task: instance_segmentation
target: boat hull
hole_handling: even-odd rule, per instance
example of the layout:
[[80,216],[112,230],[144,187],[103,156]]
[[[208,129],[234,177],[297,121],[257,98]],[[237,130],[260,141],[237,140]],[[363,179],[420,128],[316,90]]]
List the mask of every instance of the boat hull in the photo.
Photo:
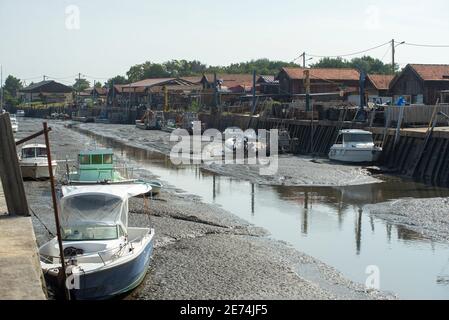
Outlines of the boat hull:
[[78,300],[100,300],[109,299],[135,289],[143,280],[147,272],[150,263],[151,255],[153,251],[153,239],[147,243],[147,244],[139,256],[132,260],[126,263],[107,269],[97,272],[80,276],[80,289],[75,289],[71,290],[71,298]]
[[382,150],[377,148],[375,149],[352,149],[338,148],[332,147],[329,154],[329,159],[335,161],[347,163],[370,163],[377,162],[381,154]]
[[[140,285],[144,279],[149,267],[154,245],[153,237],[146,244],[143,250],[133,259],[127,262],[110,267],[105,267],[104,269],[89,273],[81,273],[76,283],[79,285],[79,288],[70,290],[70,295],[72,300],[107,300],[124,294],[134,289]],[[55,273],[46,272],[46,280],[60,290],[62,289],[58,284],[60,283],[59,274]]]
[[[21,163],[20,166],[22,174],[23,179],[31,179],[35,180],[44,179],[48,179],[50,178],[48,166],[47,164],[25,164]],[[56,164],[57,163],[53,164],[53,175],[57,174],[56,173]]]

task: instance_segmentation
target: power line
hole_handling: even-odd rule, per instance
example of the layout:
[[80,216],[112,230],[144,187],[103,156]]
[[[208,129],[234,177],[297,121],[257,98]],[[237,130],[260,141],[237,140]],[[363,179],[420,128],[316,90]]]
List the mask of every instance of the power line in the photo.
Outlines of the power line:
[[383,61],[387,55],[391,50],[392,49],[389,45],[387,49],[387,50],[380,60]]
[[60,80],[73,79],[77,77],[77,75],[73,75],[65,77],[58,77],[48,76],[47,74],[46,78],[47,78],[55,80]]
[[405,42],[404,45],[419,47],[437,48],[449,48],[449,45],[441,45],[425,44],[418,44]]
[[371,48],[355,52],[351,53],[338,55],[330,56],[317,55],[311,54],[307,54],[307,56],[318,58],[330,58],[347,57],[356,55],[368,52],[385,46],[390,44],[391,42],[392,41],[388,41],[388,42],[381,44]]
[[108,80],[111,78],[99,77],[95,77],[87,75],[82,75],[85,77],[91,79],[98,80],[96,79],[103,80]]

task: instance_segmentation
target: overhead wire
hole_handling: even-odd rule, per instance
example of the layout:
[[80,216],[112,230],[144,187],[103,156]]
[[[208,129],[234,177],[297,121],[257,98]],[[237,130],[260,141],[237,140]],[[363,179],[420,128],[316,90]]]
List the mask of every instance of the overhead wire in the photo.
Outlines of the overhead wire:
[[363,50],[346,54],[336,55],[323,55],[307,54],[307,56],[318,58],[330,58],[347,57],[356,55],[372,51],[390,44],[391,43],[389,40],[388,42]]
[[419,47],[436,48],[449,48],[449,45],[445,45],[437,44],[439,45],[431,44],[421,44],[411,43],[405,42],[404,45]]

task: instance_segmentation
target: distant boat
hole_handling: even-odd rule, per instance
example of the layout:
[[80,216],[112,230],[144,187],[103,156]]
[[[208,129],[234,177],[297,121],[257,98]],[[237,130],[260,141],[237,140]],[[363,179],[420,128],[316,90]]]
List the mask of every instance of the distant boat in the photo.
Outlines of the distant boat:
[[161,182],[153,180],[154,181],[149,181],[148,184],[152,187],[151,194],[154,195],[158,195],[161,191],[162,187],[163,189],[163,184]]
[[[23,179],[32,179],[36,180],[43,179],[48,179],[50,178],[48,166],[47,150],[45,145],[39,144],[30,144],[23,147],[19,156],[19,163],[21,170]],[[56,161],[52,161],[52,166],[53,174],[56,174],[57,163]]]
[[162,131],[166,132],[171,133],[177,129],[178,129],[177,125],[175,120],[169,119],[169,121],[168,119],[164,125],[163,124]]
[[339,132],[336,144],[332,146],[329,154],[329,158],[336,161],[350,163],[369,163],[376,162],[379,158],[382,152],[382,148],[376,147],[373,138],[372,133],[368,131],[358,130],[343,130]]
[[10,118],[11,125],[13,133],[17,133],[19,129],[18,121],[17,120],[15,116],[13,115],[11,115]]
[[23,110],[17,110],[16,115],[18,117],[25,117],[25,111]]
[[160,111],[155,112],[151,110],[147,110],[144,115],[140,120],[136,120],[136,127],[140,129],[147,130],[160,130],[163,128],[165,121],[164,117],[164,113]]
[[[62,243],[64,252],[66,269],[69,277],[73,280],[70,290],[71,298],[78,300],[86,300],[109,299],[135,289],[143,280],[148,269],[153,248],[155,231],[150,228],[136,228],[128,226],[128,204],[129,198],[150,192],[151,186],[143,184],[125,185],[64,186],[62,191],[64,195],[60,200],[61,215]],[[41,267],[47,281],[59,289],[63,289],[58,279],[61,269],[60,254],[56,237],[39,248]]]

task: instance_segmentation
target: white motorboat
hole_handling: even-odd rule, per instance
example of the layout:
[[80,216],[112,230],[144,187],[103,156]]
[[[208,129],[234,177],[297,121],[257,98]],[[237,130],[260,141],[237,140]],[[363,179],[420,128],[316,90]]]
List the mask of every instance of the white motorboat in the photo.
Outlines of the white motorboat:
[[23,110],[17,110],[16,115],[16,117],[25,117],[25,111]]
[[[128,227],[128,202],[130,198],[151,192],[151,186],[147,184],[133,184],[129,185],[109,185],[65,186],[61,188],[63,196],[60,200],[62,243],[66,268],[68,288],[72,299],[81,300],[89,300],[106,299],[123,294],[137,287],[143,280],[148,269],[153,248],[154,234],[154,229],[148,228],[136,228]],[[60,253],[57,238],[54,238],[39,249],[42,270],[48,283],[59,289],[63,288],[58,276],[62,269],[59,257]]]
[[11,116],[10,119],[12,130],[15,133],[17,133],[19,129],[17,118],[15,116]]
[[[148,183],[151,187],[153,189],[149,192],[153,195],[158,195],[161,191],[162,187],[163,189],[163,185],[160,181],[154,180],[150,181]],[[146,183],[144,182],[140,181],[142,182],[140,183]]]
[[379,158],[382,152],[382,148],[376,147],[373,138],[372,133],[368,131],[358,130],[341,130],[338,136],[337,143],[330,149],[329,158],[336,161],[350,163],[369,163],[376,162]]
[[[32,179],[36,180],[43,179],[49,179],[50,177],[48,166],[47,150],[45,145],[39,144],[30,144],[23,147],[19,156],[19,162],[22,173],[22,177],[26,179]],[[57,161],[52,161],[52,167],[53,173],[55,176],[57,165]]]

